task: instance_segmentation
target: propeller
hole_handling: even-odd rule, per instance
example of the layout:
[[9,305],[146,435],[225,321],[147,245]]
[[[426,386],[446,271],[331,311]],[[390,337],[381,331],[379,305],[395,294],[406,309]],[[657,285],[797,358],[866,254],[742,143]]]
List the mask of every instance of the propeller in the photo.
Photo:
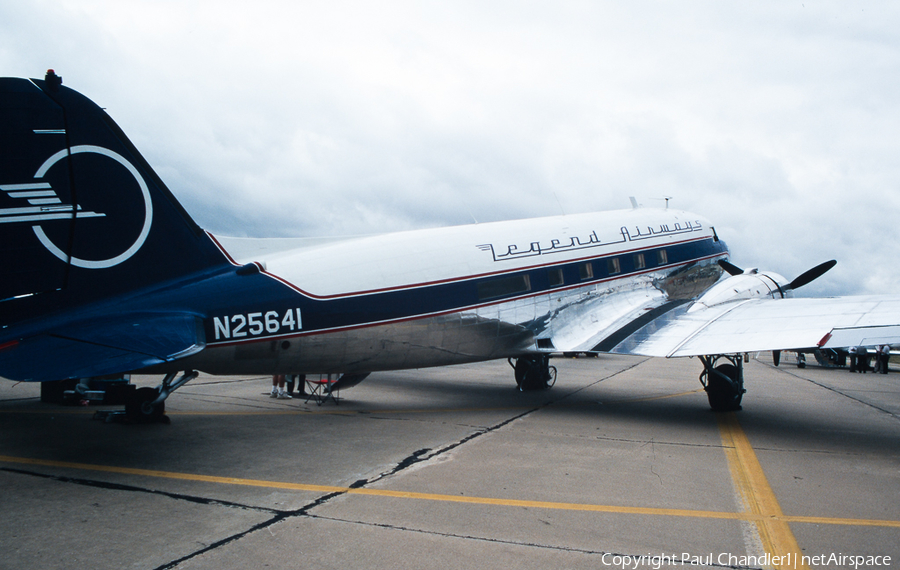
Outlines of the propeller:
[[743,270],[727,261],[720,258],[717,263],[728,273],[733,276],[739,275],[743,273]]
[[796,289],[811,282],[819,277],[836,265],[836,260],[831,260],[826,262],[822,263],[803,273],[794,279],[788,286],[789,289]]
[[[808,270],[797,277],[784,288],[786,290],[792,290],[803,286],[818,278],[836,265],[836,260],[831,260],[822,263]],[[725,260],[718,260],[718,264],[728,273],[733,276],[743,274],[744,270]]]
[[[786,291],[796,289],[809,283],[821,276],[836,265],[836,260],[831,260],[820,264],[810,269],[793,279],[790,283],[783,287],[776,282],[776,283],[783,297]],[[717,263],[731,276],[735,276],[744,274],[744,270],[727,261],[719,259]],[[772,350],[773,364],[777,367],[780,364],[781,350]],[[751,270],[750,273],[755,273],[755,270]]]

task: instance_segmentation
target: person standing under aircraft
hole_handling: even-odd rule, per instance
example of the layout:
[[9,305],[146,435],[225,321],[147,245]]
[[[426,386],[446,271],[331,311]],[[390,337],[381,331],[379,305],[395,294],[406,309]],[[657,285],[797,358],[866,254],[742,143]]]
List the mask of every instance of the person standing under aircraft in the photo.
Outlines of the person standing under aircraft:
[[286,390],[289,395],[294,396],[294,387],[297,386],[297,393],[299,396],[303,396],[307,395],[305,389],[305,382],[306,374],[294,374],[290,375],[286,375]]
[[272,389],[270,393],[270,398],[285,399],[292,399],[292,397],[285,389],[285,383],[286,379],[284,374],[279,375],[274,375],[272,382]]
[[888,374],[888,366],[890,355],[890,345],[885,344],[879,346],[877,352],[878,371],[882,374]]

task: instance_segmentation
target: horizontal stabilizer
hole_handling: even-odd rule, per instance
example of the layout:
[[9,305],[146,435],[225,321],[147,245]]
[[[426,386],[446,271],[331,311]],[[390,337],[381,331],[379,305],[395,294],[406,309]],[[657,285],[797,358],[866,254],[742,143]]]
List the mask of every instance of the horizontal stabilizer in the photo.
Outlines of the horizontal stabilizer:
[[17,381],[49,381],[73,378],[84,378],[139,369],[174,360],[199,352],[205,345],[201,321],[191,314],[142,315],[119,315],[116,320],[102,320],[77,323],[56,329],[51,333],[39,334],[16,342],[8,343],[0,351],[0,376]]

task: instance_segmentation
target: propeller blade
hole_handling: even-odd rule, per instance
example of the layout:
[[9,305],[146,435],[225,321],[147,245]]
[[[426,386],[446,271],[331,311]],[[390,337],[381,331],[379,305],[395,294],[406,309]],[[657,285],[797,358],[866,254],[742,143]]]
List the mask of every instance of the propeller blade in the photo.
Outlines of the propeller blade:
[[832,268],[837,264],[836,260],[831,260],[820,264],[798,276],[788,285],[788,289],[796,289],[805,285],[816,279]]
[[717,263],[728,273],[733,276],[739,275],[743,274],[743,270],[727,261],[719,259]]

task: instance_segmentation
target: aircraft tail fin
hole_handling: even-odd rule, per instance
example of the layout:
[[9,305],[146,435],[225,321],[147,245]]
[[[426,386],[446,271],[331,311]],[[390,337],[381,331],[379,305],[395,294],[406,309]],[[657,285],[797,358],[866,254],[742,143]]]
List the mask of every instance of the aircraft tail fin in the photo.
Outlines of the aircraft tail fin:
[[50,70],[44,80],[0,77],[0,229],[0,303],[3,325],[56,308],[76,306],[228,263],[204,231],[198,227],[114,121],[99,106],[77,92],[61,85],[61,79]]

